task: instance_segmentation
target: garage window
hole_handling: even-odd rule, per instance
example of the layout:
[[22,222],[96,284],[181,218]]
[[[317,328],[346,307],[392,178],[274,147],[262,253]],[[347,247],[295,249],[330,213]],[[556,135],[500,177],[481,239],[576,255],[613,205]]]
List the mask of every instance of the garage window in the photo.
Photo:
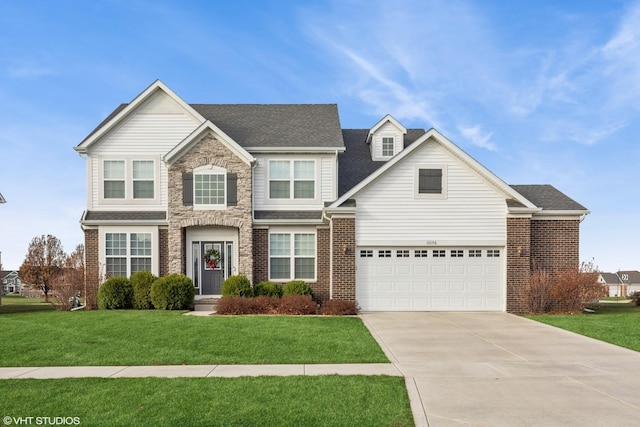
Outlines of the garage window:
[[390,258],[391,256],[391,250],[379,250],[378,253],[378,257],[381,258]]
[[463,250],[451,250],[451,254],[450,252],[452,258],[460,258],[464,256],[463,254],[464,254]]
[[445,250],[433,250],[432,254],[434,258],[438,258],[439,257],[441,258],[446,256],[446,254]]
[[419,258],[424,258],[428,257],[428,250],[424,249],[420,250],[415,250],[414,253],[414,257]]
[[468,250],[468,256],[471,258],[478,258],[482,256],[482,251],[478,249]]
[[487,250],[487,257],[491,258],[500,257],[500,250]]
[[396,257],[399,258],[407,258],[411,255],[410,254],[409,250],[397,250],[396,253]]
[[373,256],[373,250],[360,250],[360,257],[363,258],[372,258]]

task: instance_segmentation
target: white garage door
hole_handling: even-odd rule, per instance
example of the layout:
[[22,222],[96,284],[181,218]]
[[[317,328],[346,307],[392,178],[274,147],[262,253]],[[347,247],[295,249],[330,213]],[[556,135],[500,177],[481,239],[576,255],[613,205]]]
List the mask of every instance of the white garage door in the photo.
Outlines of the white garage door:
[[505,303],[504,264],[504,248],[457,248],[420,249],[410,248],[358,248],[356,255],[357,259],[356,282],[356,298],[363,311],[503,311]]

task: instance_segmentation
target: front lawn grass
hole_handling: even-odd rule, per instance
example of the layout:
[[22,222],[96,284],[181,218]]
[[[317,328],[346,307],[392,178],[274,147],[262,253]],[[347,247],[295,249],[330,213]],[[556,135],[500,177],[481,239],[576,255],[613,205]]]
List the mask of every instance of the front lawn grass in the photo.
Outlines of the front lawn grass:
[[630,303],[602,303],[595,309],[595,313],[589,313],[566,315],[547,314],[543,315],[527,316],[532,319],[538,321],[603,341],[640,352],[640,330],[638,326],[640,322],[640,308]]
[[0,366],[167,365],[192,364],[305,364],[328,363],[387,363],[388,359],[358,317],[304,316],[183,316],[183,312],[152,310],[99,310],[71,312],[50,311],[46,312],[7,314],[0,317]]
[[2,306],[0,306],[0,314],[20,313],[46,311],[52,311],[56,309],[53,304],[44,302],[44,298],[28,298],[17,295],[6,295],[2,297]]
[[86,378],[39,380],[26,379],[0,380],[3,417],[77,417],[80,425],[103,426],[293,426],[412,426],[413,419],[403,378],[383,376],[294,376],[288,377],[192,378],[128,378],[116,379]]

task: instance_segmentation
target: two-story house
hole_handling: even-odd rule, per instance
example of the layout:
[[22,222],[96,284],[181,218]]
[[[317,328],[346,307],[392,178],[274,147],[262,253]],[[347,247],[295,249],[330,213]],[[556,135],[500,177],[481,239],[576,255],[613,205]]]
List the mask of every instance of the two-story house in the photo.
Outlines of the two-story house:
[[247,105],[189,104],[157,80],[129,103],[121,105],[75,148],[87,161],[87,208],[80,221],[85,234],[87,280],[95,283],[105,275],[130,275],[139,270],[149,270],[155,274],[184,273],[194,280],[197,298],[220,295],[223,279],[242,272],[253,282],[303,279],[311,285],[319,299],[357,299],[363,310],[520,310],[520,296],[534,262],[539,267],[553,269],[578,267],[579,224],[589,210],[549,185],[509,186],[434,129],[407,129],[389,114],[369,129],[341,129],[337,105]]

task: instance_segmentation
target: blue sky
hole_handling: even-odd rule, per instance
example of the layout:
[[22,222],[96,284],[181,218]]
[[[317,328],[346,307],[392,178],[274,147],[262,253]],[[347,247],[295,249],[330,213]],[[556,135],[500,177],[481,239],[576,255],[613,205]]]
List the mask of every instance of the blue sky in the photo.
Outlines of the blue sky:
[[224,1],[20,1],[0,0],[0,191],[8,202],[0,206],[0,249],[5,268],[19,268],[32,237],[50,233],[61,239],[67,253],[84,240],[78,222],[85,205],[85,163],[72,149],[121,102],[128,102],[158,78],[189,103],[337,103],[344,128],[369,128],[388,112],[407,127],[436,128],[509,184],[551,184],[592,210],[581,226],[581,260],[592,260],[603,270],[640,269],[640,228],[637,223],[640,201],[640,1],[490,1],[412,0],[374,1],[268,1],[246,0]]

